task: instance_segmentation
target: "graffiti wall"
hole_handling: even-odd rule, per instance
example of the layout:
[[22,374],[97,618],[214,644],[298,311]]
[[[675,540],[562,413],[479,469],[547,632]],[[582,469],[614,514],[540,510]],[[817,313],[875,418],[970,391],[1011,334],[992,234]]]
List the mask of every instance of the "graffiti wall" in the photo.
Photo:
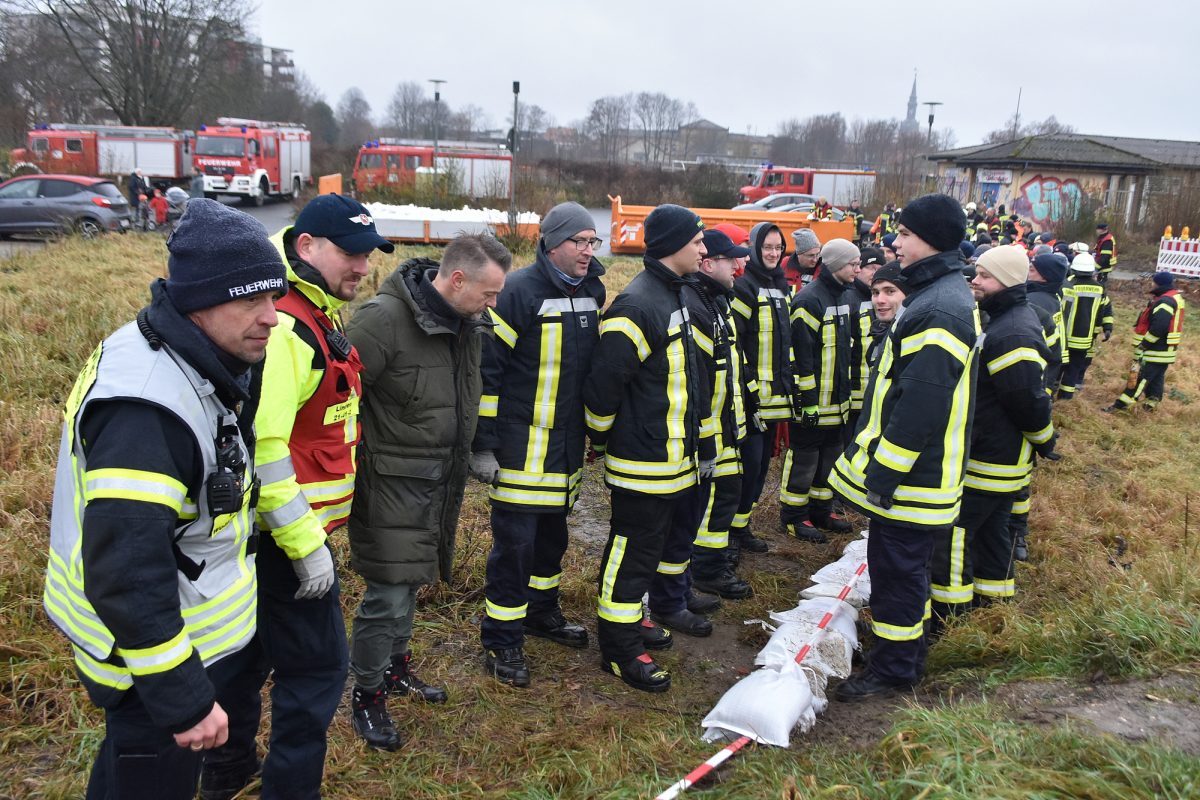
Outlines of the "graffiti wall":
[[973,200],[987,206],[1001,204],[1024,219],[1033,221],[1036,227],[1049,227],[1060,221],[1074,216],[1086,197],[1102,199],[1107,192],[1109,175],[1105,174],[1073,172],[1046,169],[1022,171],[1017,170],[977,169],[974,184],[968,188],[967,170],[943,166],[939,175],[939,188],[965,201]]

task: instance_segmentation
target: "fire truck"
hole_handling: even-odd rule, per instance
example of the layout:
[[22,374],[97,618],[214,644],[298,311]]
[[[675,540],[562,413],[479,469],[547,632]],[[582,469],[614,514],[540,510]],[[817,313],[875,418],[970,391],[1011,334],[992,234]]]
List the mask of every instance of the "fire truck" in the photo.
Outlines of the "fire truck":
[[193,162],[203,171],[205,196],[235,195],[261,206],[268,197],[295,196],[311,181],[311,135],[307,128],[300,124],[220,117],[215,126],[201,125],[196,133]]
[[856,199],[860,200],[871,193],[877,175],[873,171],[782,167],[764,164],[757,175],[752,175],[752,183],[739,189],[739,203],[754,202],[772,194],[785,193],[800,193],[826,197],[833,205],[844,206]]
[[[433,176],[435,169],[434,148],[423,144],[393,139],[380,139],[366,142],[360,149],[355,164],[353,179],[355,190],[361,192],[376,188],[410,188],[419,179]],[[512,177],[512,155],[478,142],[475,147],[468,144],[448,142],[437,149],[436,172],[449,177],[454,192],[474,198],[502,198],[508,196]]]
[[30,171],[62,174],[123,176],[141,168],[145,177],[156,183],[179,183],[187,180],[192,170],[191,133],[167,127],[146,127],[65,124],[38,124],[27,135],[27,147],[12,150],[10,158],[14,172]]

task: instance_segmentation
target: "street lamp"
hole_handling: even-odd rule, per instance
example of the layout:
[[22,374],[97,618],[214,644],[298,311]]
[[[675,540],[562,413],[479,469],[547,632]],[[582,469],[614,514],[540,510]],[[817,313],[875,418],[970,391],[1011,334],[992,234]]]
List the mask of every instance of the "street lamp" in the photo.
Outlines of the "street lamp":
[[434,132],[433,155],[433,164],[435,179],[435,184],[438,171],[438,140],[440,116],[440,86],[448,81],[441,79],[429,79],[427,80],[434,85]]
[[930,101],[923,104],[929,107],[928,124],[928,139],[930,144],[932,144],[932,129],[934,121],[934,114],[936,107],[941,105],[944,103],[937,101]]
[[515,235],[517,231],[517,212],[515,201],[516,167],[517,163],[516,156],[519,132],[518,117],[518,102],[520,87],[520,81],[512,81],[514,107],[510,154],[512,158],[510,162],[509,189],[509,228],[510,234]]

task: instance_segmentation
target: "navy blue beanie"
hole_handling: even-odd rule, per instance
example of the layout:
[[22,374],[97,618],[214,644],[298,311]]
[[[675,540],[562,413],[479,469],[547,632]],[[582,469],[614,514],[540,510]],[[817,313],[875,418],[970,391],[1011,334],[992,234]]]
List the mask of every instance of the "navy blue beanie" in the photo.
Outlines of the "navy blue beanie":
[[187,203],[183,217],[166,243],[169,251],[168,272],[165,289],[173,305],[184,314],[263,292],[286,293],[288,287],[286,270],[279,252],[270,241],[263,225],[248,215],[210,199],[194,198]]
[[1174,287],[1174,277],[1172,273],[1168,271],[1161,271],[1154,273],[1152,279],[1155,287],[1166,290]]
[[653,258],[660,258],[671,255],[679,251],[704,230],[704,224],[700,217],[688,209],[674,204],[665,204],[657,207],[647,216],[644,226],[644,240],[647,255]]
[[969,259],[974,255],[975,249],[975,245],[968,241],[962,241],[959,245],[959,249],[964,259]]
[[1032,262],[1033,265],[1048,284],[1062,284],[1065,279],[1069,264],[1065,256],[1060,253],[1047,253],[1035,257]]
[[965,217],[957,200],[945,194],[926,194],[905,204],[900,214],[899,224],[903,225],[912,233],[938,252],[944,252],[957,250],[964,237],[966,226]]

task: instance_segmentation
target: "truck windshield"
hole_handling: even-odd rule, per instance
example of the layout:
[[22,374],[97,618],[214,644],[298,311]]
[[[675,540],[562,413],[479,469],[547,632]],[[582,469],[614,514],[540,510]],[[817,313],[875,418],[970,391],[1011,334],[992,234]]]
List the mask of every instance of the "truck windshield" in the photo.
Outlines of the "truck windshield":
[[759,173],[759,174],[755,176],[752,185],[756,187],[761,187],[763,180],[763,173]]
[[196,141],[195,154],[198,155],[242,157],[244,153],[244,140],[239,137],[211,136],[199,135]]

